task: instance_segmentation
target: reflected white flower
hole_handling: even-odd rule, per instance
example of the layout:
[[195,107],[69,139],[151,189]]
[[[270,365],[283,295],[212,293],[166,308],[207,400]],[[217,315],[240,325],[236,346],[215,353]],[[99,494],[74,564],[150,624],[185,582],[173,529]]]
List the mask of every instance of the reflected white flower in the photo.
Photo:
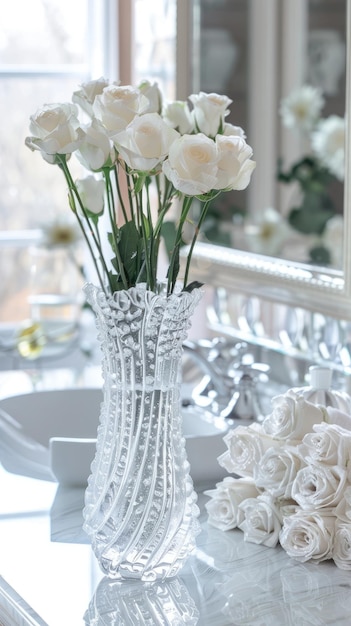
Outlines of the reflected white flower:
[[311,130],[317,121],[325,102],[321,90],[312,86],[306,85],[294,91],[287,97],[281,101],[280,112],[284,126],[291,128],[295,127],[301,130]]
[[66,247],[75,246],[82,238],[81,233],[76,223],[66,219],[58,219],[48,225],[43,226],[43,235],[42,244],[50,249],[56,247]]
[[316,129],[311,136],[311,142],[313,150],[324,166],[341,181],[344,181],[345,167],[345,119],[336,115],[332,115],[327,118],[320,121]]
[[287,223],[286,219],[273,208],[266,208],[259,219],[254,223],[246,223],[244,231],[249,250],[256,253],[261,254],[275,255],[279,253],[291,231]]

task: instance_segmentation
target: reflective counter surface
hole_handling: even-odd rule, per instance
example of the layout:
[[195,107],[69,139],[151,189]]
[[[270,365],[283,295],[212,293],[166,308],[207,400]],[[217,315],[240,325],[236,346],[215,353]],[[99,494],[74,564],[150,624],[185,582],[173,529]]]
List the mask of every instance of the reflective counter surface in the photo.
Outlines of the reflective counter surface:
[[332,562],[301,564],[290,559],[280,547],[272,549],[244,542],[242,532],[238,530],[223,532],[208,525],[204,504],[207,498],[199,492],[202,531],[197,540],[197,549],[177,578],[161,583],[147,585],[136,582],[119,582],[103,578],[82,528],[83,489],[62,487],[53,482],[47,482],[7,472],[1,465],[1,446],[0,442],[0,626],[136,626],[141,625],[184,626],[248,626],[323,625],[346,626],[351,624],[351,571],[341,571]]

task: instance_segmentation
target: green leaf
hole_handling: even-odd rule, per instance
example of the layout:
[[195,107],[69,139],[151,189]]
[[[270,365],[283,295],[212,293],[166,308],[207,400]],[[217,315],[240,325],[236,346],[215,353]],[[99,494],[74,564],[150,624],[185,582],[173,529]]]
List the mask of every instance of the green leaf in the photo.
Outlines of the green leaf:
[[314,208],[308,208],[304,206],[292,209],[289,215],[288,220],[290,225],[299,232],[306,234],[322,234],[324,230],[327,221],[335,214],[333,210],[320,208],[318,205]]
[[314,247],[310,249],[309,253],[311,262],[318,265],[324,266],[328,266],[331,262],[331,256],[329,250],[321,244]]
[[[170,259],[175,243],[177,231],[176,225],[174,221],[167,221],[162,224],[161,231],[161,235],[163,238],[165,243],[167,254]],[[182,239],[180,245],[183,246],[186,242]]]
[[167,275],[168,281],[171,287],[171,292],[172,292],[177,279],[180,267],[179,257],[180,255],[180,245],[175,246],[172,252],[172,257],[171,262],[168,269]]
[[118,249],[119,257],[123,265],[127,277],[130,284],[134,283],[139,271],[138,265],[140,264],[140,252],[141,236],[135,224],[132,220],[125,223],[119,230]]
[[203,285],[204,284],[197,281],[194,281],[190,283],[185,287],[184,286],[183,291],[187,292],[191,292],[195,289],[197,288],[201,288]]

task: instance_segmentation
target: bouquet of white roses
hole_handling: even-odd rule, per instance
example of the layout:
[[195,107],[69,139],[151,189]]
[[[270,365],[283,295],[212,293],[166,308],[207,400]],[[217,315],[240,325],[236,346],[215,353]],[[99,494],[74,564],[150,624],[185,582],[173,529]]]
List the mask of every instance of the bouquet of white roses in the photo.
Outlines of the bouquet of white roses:
[[284,172],[282,160],[278,165],[278,181],[285,184],[298,184],[299,196],[293,200],[288,216],[289,225],[303,235],[314,235],[316,239],[309,251],[310,260],[329,265],[333,259],[333,251],[330,247],[329,240],[342,219],[337,210],[335,199],[331,190],[333,186],[335,191],[344,179],[345,161],[345,119],[335,114],[324,118],[320,115],[326,102],[320,89],[309,85],[303,85],[281,100],[280,113],[284,127],[297,131],[303,140],[306,152]]
[[[225,122],[231,100],[225,96],[201,93],[189,96],[189,102],[177,101],[165,105],[158,86],[145,81],[137,87],[120,85],[101,78],[84,84],[73,94],[72,102],[60,104],[46,104],[29,119],[31,136],[26,138],[26,145],[33,150],[38,150],[48,163],[58,165],[64,174],[68,189],[69,205],[76,217],[92,256],[100,285],[108,293],[130,288],[142,282],[152,291],[157,290],[159,249],[166,217],[174,202],[178,208],[174,240],[171,249],[167,274],[167,294],[173,293],[179,271],[179,254],[184,226],[189,218],[191,205],[196,197],[201,202],[201,209],[191,242],[185,270],[183,289],[191,290],[192,286],[188,281],[192,251],[211,200],[222,191],[246,189],[255,165],[251,158],[253,149],[246,143],[243,129]],[[73,153],[89,173],[85,178],[74,180],[70,168],[70,158]],[[155,186],[156,206],[152,202],[151,183]],[[85,122],[80,121],[78,104]],[[107,213],[108,228],[102,216]]]
[[339,568],[351,571],[351,426],[350,399],[346,396],[341,409],[313,404],[296,390],[289,390],[286,394],[272,399],[273,409],[261,424],[255,423],[248,427],[240,426],[228,432],[224,439],[227,449],[218,459],[219,463],[234,476],[228,476],[212,490],[206,492],[210,499],[206,505],[209,516],[209,523],[223,530],[238,528],[242,530],[246,541],[273,547],[280,543],[289,556],[301,562],[312,560],[316,562],[332,559]]

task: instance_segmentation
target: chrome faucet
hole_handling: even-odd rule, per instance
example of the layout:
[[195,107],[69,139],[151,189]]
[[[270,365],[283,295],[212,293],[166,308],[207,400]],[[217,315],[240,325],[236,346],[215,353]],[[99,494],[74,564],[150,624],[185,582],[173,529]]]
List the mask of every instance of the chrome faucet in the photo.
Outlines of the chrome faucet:
[[204,375],[199,384],[194,387],[190,403],[206,408],[215,414],[226,418],[252,420],[259,421],[263,418],[256,387],[258,380],[268,380],[269,366],[261,363],[255,363],[253,355],[248,351],[248,345],[243,342],[233,342],[224,338],[216,338],[212,340],[185,341],[183,345],[185,351],[200,367]]

